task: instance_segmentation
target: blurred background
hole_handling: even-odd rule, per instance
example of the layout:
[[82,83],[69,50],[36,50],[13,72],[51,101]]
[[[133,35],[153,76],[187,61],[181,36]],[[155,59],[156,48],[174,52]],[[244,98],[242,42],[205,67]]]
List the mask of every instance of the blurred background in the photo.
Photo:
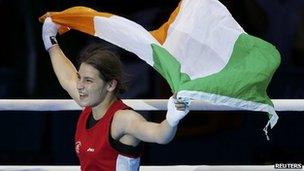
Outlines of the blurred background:
[[[271,164],[281,162],[304,163],[304,132],[303,125],[304,117],[303,112],[278,112],[280,118],[274,129],[269,132],[271,140],[267,141],[262,130],[267,121],[267,115],[263,113],[251,112],[192,112],[181,122],[177,135],[173,141],[166,145],[146,144],[142,161],[142,165],[197,164],[205,165],[220,164],[236,164],[240,165]],[[68,94],[61,88],[52,70],[48,53],[45,51],[41,37],[41,30],[42,24],[38,22],[38,17],[49,11],[60,11],[70,7],[78,5],[87,6],[99,11],[105,11],[125,17],[140,24],[148,30],[156,29],[165,21],[178,4],[179,0],[155,0],[151,1],[133,0],[43,0],[39,1],[29,0],[0,0],[0,17],[1,21],[0,32],[1,36],[0,47],[0,99],[65,99],[69,98]],[[304,0],[220,0],[224,4],[247,33],[261,38],[275,45],[281,54],[281,64],[268,88],[269,96],[273,99],[304,99]],[[79,111],[71,112],[14,112],[0,111],[0,164],[37,165],[78,165],[78,160],[74,152],[74,143],[73,138]],[[130,81],[129,91],[121,98],[135,98],[139,99],[168,98],[171,94],[167,84],[152,68],[132,54],[115,47],[112,47],[120,54]],[[65,54],[76,64],[78,54],[83,47],[92,42],[100,41],[93,37],[76,31],[71,31],[57,38]],[[141,112],[153,121],[158,122],[165,118],[164,112]]]

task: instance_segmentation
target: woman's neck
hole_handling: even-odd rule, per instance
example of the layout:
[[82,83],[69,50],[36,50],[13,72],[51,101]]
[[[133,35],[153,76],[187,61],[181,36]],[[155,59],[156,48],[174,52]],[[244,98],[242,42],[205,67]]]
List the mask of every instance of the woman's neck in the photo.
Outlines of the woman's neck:
[[98,120],[102,118],[105,114],[108,109],[117,99],[118,98],[114,95],[108,95],[110,96],[106,96],[104,100],[98,105],[92,108],[92,113],[95,120]]

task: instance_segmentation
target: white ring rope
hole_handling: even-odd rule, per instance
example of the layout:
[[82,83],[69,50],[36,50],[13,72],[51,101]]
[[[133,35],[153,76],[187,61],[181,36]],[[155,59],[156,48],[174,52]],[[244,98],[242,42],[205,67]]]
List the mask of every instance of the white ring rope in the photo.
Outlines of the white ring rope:
[[[77,110],[81,110],[81,107],[72,100],[62,99],[4,99],[0,99],[0,111],[64,111],[71,110],[69,111]],[[167,103],[167,99],[125,99],[124,102],[135,110],[142,111],[153,111],[166,110]],[[276,111],[304,111],[304,99],[276,99],[272,101]],[[200,101],[192,101],[190,110],[197,111],[242,111],[243,109],[234,108],[227,106],[223,106],[213,105],[209,103]]]
[[[243,165],[236,166],[238,165],[230,165],[232,166],[226,165],[218,166],[198,165],[180,165],[176,166],[140,166],[140,171],[269,171],[276,170],[273,165],[257,165],[251,166],[247,165],[241,166]],[[0,166],[0,170],[11,171],[80,171],[80,167],[78,166]],[[301,169],[290,169],[293,170],[303,170]],[[283,169],[278,169],[281,170]]]

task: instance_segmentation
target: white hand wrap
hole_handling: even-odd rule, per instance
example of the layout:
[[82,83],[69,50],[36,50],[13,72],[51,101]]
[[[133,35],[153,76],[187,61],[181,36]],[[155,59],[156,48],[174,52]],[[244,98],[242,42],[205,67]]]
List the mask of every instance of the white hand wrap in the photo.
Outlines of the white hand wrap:
[[185,111],[181,111],[176,109],[174,101],[175,103],[175,100],[177,100],[172,97],[170,97],[168,101],[167,108],[167,110],[166,119],[170,126],[175,127],[183,117],[187,116],[186,115],[189,111],[189,106],[187,106]]
[[49,17],[47,17],[44,22],[42,29],[42,37],[44,44],[46,50],[48,50],[52,47],[57,44],[56,35],[57,35],[57,31],[59,26],[53,22],[51,18]]

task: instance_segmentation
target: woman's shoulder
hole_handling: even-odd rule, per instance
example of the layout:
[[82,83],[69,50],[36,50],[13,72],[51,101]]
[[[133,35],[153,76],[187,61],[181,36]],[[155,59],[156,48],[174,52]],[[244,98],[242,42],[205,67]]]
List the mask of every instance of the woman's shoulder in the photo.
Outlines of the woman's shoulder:
[[127,110],[118,110],[114,115],[113,120],[114,120],[119,123],[125,123],[125,124],[134,122],[136,120],[145,120],[143,116],[135,111],[134,110],[130,110],[126,109]]
[[137,121],[143,121],[144,118],[138,113],[132,110],[118,110],[114,115],[113,117],[111,131],[111,135],[114,137],[112,138],[119,137],[125,134],[126,130],[131,126],[138,123]]

